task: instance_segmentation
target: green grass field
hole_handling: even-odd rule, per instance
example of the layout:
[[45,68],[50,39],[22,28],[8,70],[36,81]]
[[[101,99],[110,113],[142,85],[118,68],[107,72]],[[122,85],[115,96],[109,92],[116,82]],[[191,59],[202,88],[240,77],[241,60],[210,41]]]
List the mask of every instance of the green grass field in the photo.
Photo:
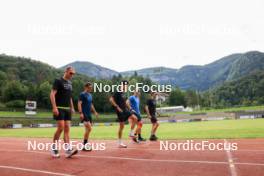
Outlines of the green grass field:
[[192,114],[201,113],[216,112],[231,112],[246,111],[264,111],[264,106],[245,106],[243,107],[234,107],[219,109],[206,109],[196,110],[192,112],[178,112],[175,114]]
[[[175,114],[186,114],[199,113],[216,112],[234,112],[239,111],[260,110],[264,110],[264,106],[247,106],[243,107],[235,107],[220,109],[207,109],[197,110],[193,112],[178,112]],[[14,117],[12,118],[19,117],[25,117],[25,112],[19,111],[0,111],[0,118],[3,117]],[[39,111],[35,117],[44,118],[52,117],[52,113],[48,111]],[[116,115],[114,114],[105,114],[101,116],[104,118],[110,118]],[[78,114],[76,114],[72,117],[77,118],[78,118]]]
[[[26,117],[25,112],[17,111],[19,112],[5,111],[0,111],[0,118],[4,118],[8,117],[13,118],[19,118]],[[37,115],[31,117],[40,118],[49,118],[53,117],[52,112],[45,112],[41,111],[43,112],[38,112]],[[112,118],[116,116],[115,114],[103,114],[102,113],[101,118]],[[79,114],[77,113],[76,112],[73,116],[73,118],[79,118]]]
[[[213,139],[236,138],[264,138],[264,119],[248,119],[246,120],[234,120],[212,121],[197,122],[181,123],[161,123],[160,127],[157,134],[160,139]],[[0,129],[0,137],[39,137],[44,137],[51,138],[56,128],[26,128],[24,129]],[[94,139],[116,139],[116,135],[118,126],[95,126],[92,133],[91,138]],[[71,127],[71,137],[81,139],[83,135],[83,127]],[[142,133],[144,137],[149,137],[151,125],[149,124],[144,125]],[[124,137],[126,138],[129,130],[129,126],[126,126],[124,133]]]

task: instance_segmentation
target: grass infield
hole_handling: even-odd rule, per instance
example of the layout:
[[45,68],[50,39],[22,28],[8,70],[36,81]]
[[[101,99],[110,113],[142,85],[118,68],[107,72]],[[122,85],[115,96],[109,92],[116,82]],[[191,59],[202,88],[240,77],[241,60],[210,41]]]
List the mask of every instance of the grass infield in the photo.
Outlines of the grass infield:
[[[157,133],[157,135],[161,140],[166,139],[217,139],[240,138],[264,138],[264,119],[246,119],[244,120],[233,120],[211,121],[179,123],[161,123]],[[36,138],[43,137],[52,138],[55,128],[26,128],[22,129],[0,129],[0,137],[13,137]],[[116,139],[118,126],[94,126],[91,135],[91,139]],[[81,139],[84,131],[83,127],[71,127],[71,138]],[[143,137],[149,137],[150,133],[151,125],[147,124],[143,126],[142,133]],[[126,125],[124,132],[124,138],[128,138],[129,125]]]

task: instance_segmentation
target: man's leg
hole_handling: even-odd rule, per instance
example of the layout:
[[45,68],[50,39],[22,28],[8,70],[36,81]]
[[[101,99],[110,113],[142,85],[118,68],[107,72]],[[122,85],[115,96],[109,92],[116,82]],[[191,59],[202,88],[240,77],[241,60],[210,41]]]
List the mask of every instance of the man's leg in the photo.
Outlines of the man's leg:
[[137,123],[137,118],[133,113],[131,116],[130,115],[128,119],[131,126],[130,134],[129,135],[130,137],[134,137],[134,129]]
[[70,144],[70,133],[69,135],[70,131],[70,121],[65,121],[64,124],[64,143],[69,144]]
[[152,127],[151,132],[150,141],[156,141],[157,140],[155,136],[156,127],[156,123],[152,122]]
[[118,139],[121,140],[122,139],[122,135],[125,123],[124,122],[120,122],[119,125],[118,135]]
[[70,125],[71,121],[67,120],[66,120],[64,124],[64,141],[66,149],[65,154],[66,152],[66,157],[69,158],[74,155],[78,153],[78,150],[74,149],[76,150],[73,150],[71,145],[70,144]]
[[89,138],[90,133],[92,130],[92,126],[90,122],[88,121],[89,122],[84,122],[85,131],[84,136],[84,141],[86,141],[86,144]]
[[131,125],[131,129],[129,134],[129,138],[130,136],[134,142],[138,143],[139,142],[137,138],[137,131],[136,133],[137,129],[134,133],[134,129],[137,123],[137,119],[138,120],[136,116],[136,115],[133,114],[128,117],[130,118],[128,118]]
[[122,138],[123,131],[125,124],[125,122],[119,122],[118,138],[118,144],[120,148],[127,148],[127,147],[124,143],[123,145]]
[[156,122],[153,130],[155,136],[157,130],[159,126],[159,124],[160,123]]
[[83,150],[86,151],[90,151],[93,149],[87,144],[88,142],[88,138],[89,140],[90,133],[92,130],[92,126],[90,122],[91,121],[88,121],[84,122],[84,124],[85,130],[83,143],[84,147]]
[[58,149],[59,140],[60,136],[64,129],[64,120],[57,120],[57,128],[55,133],[54,134],[53,139],[53,143],[51,147],[51,153],[53,157],[58,158],[60,157]]
[[152,127],[150,140],[152,141],[156,141],[158,139],[155,134],[156,134],[156,131],[159,126],[159,124],[160,123],[156,122],[152,124]]
[[142,122],[140,120],[137,124],[137,125],[136,133],[134,133],[138,135],[141,134]]
[[136,132],[138,136],[138,140],[141,141],[146,141],[146,139],[145,139],[141,136],[142,126],[143,128],[143,123],[140,119],[140,121],[138,121],[137,126],[137,132]]
[[63,132],[64,128],[64,120],[58,120],[57,123],[57,129],[53,137],[53,143],[59,142],[58,141],[59,139],[62,132]]
[[152,124],[151,135],[154,135],[155,133],[155,124],[154,123]]

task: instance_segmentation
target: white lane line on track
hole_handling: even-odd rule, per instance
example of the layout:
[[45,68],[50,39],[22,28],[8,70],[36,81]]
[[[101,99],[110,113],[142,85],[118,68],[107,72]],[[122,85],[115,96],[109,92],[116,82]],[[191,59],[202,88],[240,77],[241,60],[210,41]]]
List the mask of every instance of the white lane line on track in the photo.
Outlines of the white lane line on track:
[[[211,161],[193,160],[170,160],[152,159],[134,158],[124,157],[106,156],[101,156],[85,155],[81,155],[79,154],[75,156],[78,157],[87,158],[106,159],[112,159],[136,161],[156,162],[166,162],[173,163],[171,162],[178,163],[189,163],[208,164],[216,164],[229,165],[230,163],[226,161]],[[46,155],[50,155],[50,154],[46,152],[37,151],[33,151],[15,150],[4,150],[0,149],[0,151],[11,152],[17,152],[30,153],[34,153]],[[232,163],[238,165],[259,166],[264,166],[264,163],[243,163],[239,162],[235,163],[236,162]]]
[[51,175],[64,176],[74,176],[72,175],[61,173],[53,172],[41,170],[33,169],[18,167],[10,166],[0,165],[0,168],[7,169],[16,170],[28,172],[39,173]]
[[[160,151],[160,149],[158,148],[139,148],[133,147],[129,147],[124,150],[136,150],[151,151]],[[254,150],[250,149],[239,149],[237,150],[232,151],[235,152],[264,152],[264,148],[263,150],[261,149]],[[106,147],[106,150],[105,151],[109,150],[107,149],[116,150],[123,150],[123,149],[116,147]],[[222,152],[222,150],[217,151],[219,150],[212,151],[208,150],[207,150],[203,150],[205,151],[198,151],[201,152]],[[10,143],[8,142],[4,142],[2,143],[1,141],[1,145],[3,144],[10,145]],[[190,152],[188,151],[183,151],[175,150],[177,151],[172,151],[175,152]],[[166,151],[167,150],[163,150],[163,152],[171,152],[170,150]],[[193,150],[194,152],[196,151],[194,150]]]
[[[237,174],[234,162],[231,151],[229,150],[225,150],[226,152],[227,157],[229,165],[231,176],[237,176]],[[225,138],[224,140],[224,143],[227,144],[228,144],[228,142]]]

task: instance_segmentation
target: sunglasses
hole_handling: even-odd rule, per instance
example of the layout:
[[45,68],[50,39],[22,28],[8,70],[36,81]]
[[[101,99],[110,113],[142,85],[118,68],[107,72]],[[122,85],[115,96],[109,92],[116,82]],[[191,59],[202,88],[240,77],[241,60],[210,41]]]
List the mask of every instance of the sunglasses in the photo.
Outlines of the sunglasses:
[[68,73],[71,75],[72,75],[76,74],[73,72]]

